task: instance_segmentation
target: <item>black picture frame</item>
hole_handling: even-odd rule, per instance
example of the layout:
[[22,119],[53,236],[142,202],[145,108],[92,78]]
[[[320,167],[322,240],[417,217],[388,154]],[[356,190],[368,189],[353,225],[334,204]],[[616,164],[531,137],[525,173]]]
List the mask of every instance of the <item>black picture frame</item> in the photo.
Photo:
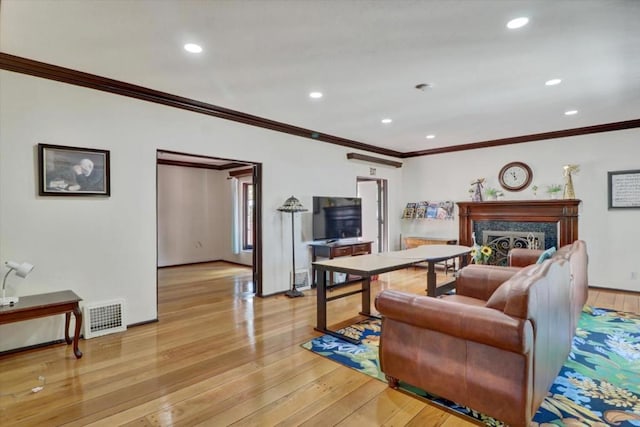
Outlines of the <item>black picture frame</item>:
[[110,196],[110,152],[106,150],[45,144],[38,144],[38,177],[39,183],[38,187],[40,196],[61,196],[65,197],[90,196]]
[[640,209],[640,169],[632,170],[612,171],[608,172],[608,209]]

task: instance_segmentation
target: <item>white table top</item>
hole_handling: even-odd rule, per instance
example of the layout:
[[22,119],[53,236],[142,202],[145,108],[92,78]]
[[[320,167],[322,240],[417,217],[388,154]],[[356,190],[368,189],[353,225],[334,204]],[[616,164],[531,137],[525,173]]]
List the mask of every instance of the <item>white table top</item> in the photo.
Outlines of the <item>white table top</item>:
[[329,271],[348,272],[356,274],[376,274],[385,271],[390,271],[414,264],[418,262],[433,262],[451,258],[463,255],[471,251],[470,247],[455,245],[425,245],[411,249],[373,254],[336,258],[329,260],[314,262],[313,265],[317,268],[329,270]]

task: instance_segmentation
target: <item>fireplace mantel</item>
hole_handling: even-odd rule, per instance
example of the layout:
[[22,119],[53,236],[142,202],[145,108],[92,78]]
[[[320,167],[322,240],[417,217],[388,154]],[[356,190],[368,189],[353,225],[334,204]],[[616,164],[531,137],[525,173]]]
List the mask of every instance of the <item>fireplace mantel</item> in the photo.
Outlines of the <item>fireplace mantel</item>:
[[578,207],[582,200],[574,199],[564,199],[560,200],[524,200],[473,202],[458,202],[459,212],[459,244],[471,246],[473,242],[472,235],[474,228],[474,222],[479,221],[535,222],[556,223],[558,227],[558,243],[559,247],[569,244],[578,239]]

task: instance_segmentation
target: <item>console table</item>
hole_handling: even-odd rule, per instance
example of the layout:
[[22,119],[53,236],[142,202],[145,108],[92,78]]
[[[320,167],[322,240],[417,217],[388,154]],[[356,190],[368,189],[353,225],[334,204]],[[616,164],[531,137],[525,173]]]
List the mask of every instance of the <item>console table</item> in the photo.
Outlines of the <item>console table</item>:
[[[425,245],[457,245],[457,239],[453,238],[420,237],[414,236],[409,237],[402,237],[402,243],[403,249],[410,249]],[[456,272],[456,264],[455,257],[450,265],[449,260],[444,260],[442,264],[446,275],[451,267]]]
[[[371,249],[372,241],[339,240],[339,241],[329,243],[325,242],[315,242],[310,244],[312,251],[312,263],[317,261],[318,257],[323,258],[332,259],[340,257],[353,256],[368,254],[371,254]],[[316,273],[316,268],[312,265],[312,280],[315,284],[317,282]],[[333,276],[331,276],[329,280],[329,286],[334,285]]]
[[[78,347],[78,343],[82,322],[82,314],[79,307],[79,303],[82,299],[72,291],[67,290],[57,292],[20,297],[18,302],[12,305],[0,307],[0,325],[43,317],[61,314],[65,314],[65,340],[67,344],[73,343],[73,350],[76,358],[82,358],[82,353]],[[75,332],[72,340],[69,334],[70,319],[72,312],[75,317]]]

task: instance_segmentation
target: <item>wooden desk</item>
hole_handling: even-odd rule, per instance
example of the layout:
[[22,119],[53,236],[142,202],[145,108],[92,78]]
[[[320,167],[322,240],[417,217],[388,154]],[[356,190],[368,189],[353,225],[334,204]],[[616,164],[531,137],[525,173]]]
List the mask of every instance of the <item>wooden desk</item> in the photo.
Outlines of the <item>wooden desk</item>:
[[[440,287],[436,287],[435,263],[456,257],[460,258],[461,266],[466,265],[466,255],[471,251],[470,247],[455,245],[429,245],[407,250],[340,258],[312,263],[314,268],[319,272],[318,276],[316,297],[317,301],[317,319],[316,330],[354,343],[358,342],[328,329],[326,307],[327,302],[359,293],[362,294],[360,314],[370,316],[370,285],[371,277],[380,274],[405,268],[420,262],[428,262],[427,287],[426,291],[428,296],[437,296],[455,287],[455,279]],[[327,297],[327,272],[338,272],[357,275],[362,277],[360,289],[355,290],[330,297]]]
[[[78,343],[82,322],[82,314],[79,308],[79,303],[82,299],[76,295],[73,291],[68,290],[57,292],[20,297],[18,302],[11,306],[4,306],[0,307],[0,325],[4,324],[60,314],[65,314],[65,340],[67,344],[73,343],[73,350],[76,358],[82,358],[82,353],[78,347]],[[72,340],[69,335],[70,318],[72,312],[75,317],[75,333]]]

